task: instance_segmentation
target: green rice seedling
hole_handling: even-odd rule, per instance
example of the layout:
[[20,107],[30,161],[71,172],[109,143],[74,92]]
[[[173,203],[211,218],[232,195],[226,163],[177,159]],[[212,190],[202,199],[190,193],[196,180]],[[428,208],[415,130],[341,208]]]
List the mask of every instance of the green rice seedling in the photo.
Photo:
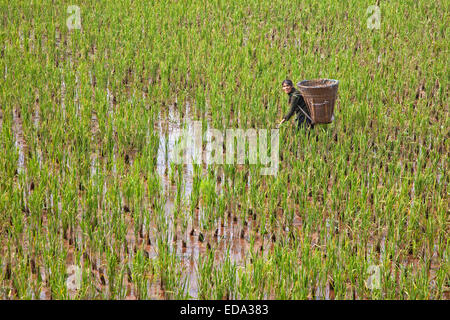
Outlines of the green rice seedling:
[[193,216],[195,208],[197,207],[200,196],[201,179],[202,171],[202,167],[199,165],[194,163],[193,166],[193,177],[192,190],[190,196],[190,213],[193,220]]
[[223,222],[225,219],[226,201],[226,199],[223,193],[217,197],[217,217]]
[[174,298],[175,296],[183,298],[187,298],[187,291],[188,289],[186,281],[183,277],[181,271],[177,265],[178,260],[175,251],[170,252],[167,243],[161,241],[161,239],[157,239],[158,247],[158,263],[161,287],[164,291],[168,298]]
[[213,179],[208,178],[201,181],[200,187],[201,195],[202,193],[203,206],[202,225],[206,230],[210,230],[212,227],[212,223],[214,219],[216,199],[217,197],[215,189],[215,185]]
[[147,273],[149,262],[144,256],[142,250],[139,250],[137,254],[133,257],[133,268],[132,272],[133,276],[133,282],[135,285],[138,300],[139,299],[147,299],[148,294],[147,291]]
[[198,295],[199,299],[203,299],[209,296],[212,290],[211,285],[211,278],[213,274],[213,268],[214,258],[213,251],[208,251],[208,254],[204,256],[206,257],[200,256],[199,257],[197,264],[198,291]]
[[[176,168],[177,173],[177,177],[176,184],[177,189],[175,203],[175,208],[174,213],[179,211],[181,206],[181,202],[183,193],[182,189],[183,183],[183,176],[182,167],[181,165],[177,165],[177,170]],[[177,216],[174,216],[174,219],[177,219]]]

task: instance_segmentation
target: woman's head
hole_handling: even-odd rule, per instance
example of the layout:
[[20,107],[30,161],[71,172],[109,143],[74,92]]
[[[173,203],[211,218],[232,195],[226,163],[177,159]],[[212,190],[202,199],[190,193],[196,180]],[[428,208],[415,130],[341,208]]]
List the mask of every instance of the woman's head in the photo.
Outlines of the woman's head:
[[282,83],[282,87],[285,92],[285,93],[289,94],[292,91],[293,87],[293,82],[291,80],[287,79],[285,79]]

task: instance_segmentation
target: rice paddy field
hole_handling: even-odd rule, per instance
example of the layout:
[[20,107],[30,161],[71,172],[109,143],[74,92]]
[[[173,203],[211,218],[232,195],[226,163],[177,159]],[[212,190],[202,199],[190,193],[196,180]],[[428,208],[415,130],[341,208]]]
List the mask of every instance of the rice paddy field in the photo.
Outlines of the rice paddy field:
[[[312,1],[219,1],[42,1],[0,1],[0,299],[449,299],[449,85],[449,1]],[[294,120],[279,127],[279,166],[276,175],[260,175],[261,164],[177,164],[171,160],[178,128],[190,129],[195,121],[201,121],[203,133],[209,128],[274,129],[288,109],[287,98],[280,85],[285,78],[294,80],[325,78],[340,80],[334,123],[316,126],[311,133],[296,132]],[[374,28],[377,11],[367,8],[378,5],[379,26]]]

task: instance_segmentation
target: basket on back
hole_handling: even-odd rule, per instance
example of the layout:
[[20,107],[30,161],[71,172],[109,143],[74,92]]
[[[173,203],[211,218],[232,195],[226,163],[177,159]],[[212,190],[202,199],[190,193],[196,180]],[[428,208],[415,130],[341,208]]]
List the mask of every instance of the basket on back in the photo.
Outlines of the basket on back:
[[318,79],[314,80],[305,80],[297,83],[298,88],[304,99],[309,109],[313,125],[314,124],[327,123],[331,123],[333,119],[334,107],[337,95],[338,87],[338,81],[331,79]]

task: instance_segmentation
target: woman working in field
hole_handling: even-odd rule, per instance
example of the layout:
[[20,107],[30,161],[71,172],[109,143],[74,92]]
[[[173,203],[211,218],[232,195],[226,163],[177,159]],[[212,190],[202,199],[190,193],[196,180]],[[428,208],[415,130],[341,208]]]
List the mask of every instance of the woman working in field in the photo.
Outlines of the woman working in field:
[[298,90],[295,89],[291,80],[287,79],[282,82],[282,87],[285,93],[289,95],[289,100],[290,108],[289,112],[285,115],[279,124],[280,125],[291,118],[294,113],[298,114],[296,120],[298,124],[297,129],[299,129],[303,126],[311,129],[315,126],[311,123],[310,117],[311,118],[309,111],[303,97]]

